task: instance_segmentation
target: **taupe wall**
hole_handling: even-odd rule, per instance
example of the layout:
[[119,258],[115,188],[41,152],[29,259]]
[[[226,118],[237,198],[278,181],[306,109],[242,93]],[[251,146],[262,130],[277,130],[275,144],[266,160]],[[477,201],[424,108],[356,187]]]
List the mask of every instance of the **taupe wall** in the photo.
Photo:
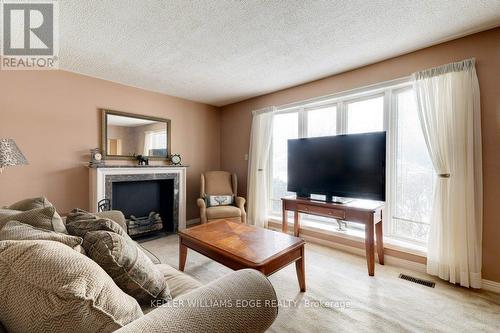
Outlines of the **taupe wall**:
[[104,108],[172,119],[172,152],[181,154],[184,164],[188,164],[187,195],[187,219],[196,218],[199,214],[195,201],[199,193],[199,175],[202,171],[219,168],[220,158],[220,123],[219,110],[214,107],[118,84],[77,74],[61,71],[0,71],[0,138],[14,138],[29,161],[30,166],[6,168],[0,176],[0,206],[5,205],[29,196],[46,195],[63,214],[75,207],[88,208],[88,171],[85,166],[88,162],[90,149],[100,146],[100,125],[101,119],[98,108]]
[[483,263],[483,274],[485,279],[500,281],[500,213],[498,209],[500,194],[500,28],[494,29],[421,50],[385,61],[334,76],[227,106],[222,108],[221,121],[221,168],[238,173],[239,180],[239,190],[243,196],[246,190],[247,166],[244,156],[248,151],[251,122],[251,111],[267,106],[284,104],[333,93],[405,76],[419,70],[473,57],[477,59],[477,69],[481,92],[483,148],[484,196]]

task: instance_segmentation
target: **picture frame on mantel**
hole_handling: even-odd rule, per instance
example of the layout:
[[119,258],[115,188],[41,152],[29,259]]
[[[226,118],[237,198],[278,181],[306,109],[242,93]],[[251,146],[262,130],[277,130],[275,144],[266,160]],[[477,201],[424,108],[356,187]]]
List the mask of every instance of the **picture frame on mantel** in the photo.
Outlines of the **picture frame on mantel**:
[[169,119],[137,114],[107,109],[99,109],[101,113],[101,149],[104,159],[111,160],[135,160],[139,154],[151,160],[169,161],[171,153],[171,120]]

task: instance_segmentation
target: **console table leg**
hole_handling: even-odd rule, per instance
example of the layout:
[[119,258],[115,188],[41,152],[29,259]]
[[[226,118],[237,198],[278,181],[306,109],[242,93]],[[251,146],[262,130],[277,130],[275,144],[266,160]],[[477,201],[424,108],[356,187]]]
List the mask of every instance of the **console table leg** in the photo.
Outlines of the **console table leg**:
[[300,216],[298,211],[294,211],[294,235],[295,237],[299,237],[300,223]]
[[368,268],[368,272],[369,276],[374,276],[375,261],[375,257],[374,252],[375,251],[374,228],[373,221],[371,221],[365,224],[365,240],[366,256]]
[[306,290],[305,275],[305,260],[304,255],[305,251],[304,250],[304,246],[302,246],[301,251],[301,258],[295,262],[297,276],[301,292],[305,292]]
[[282,232],[284,233],[288,233],[288,217],[287,212],[285,208],[284,204],[283,202],[282,217]]
[[181,239],[179,239],[179,269],[180,271],[184,271],[187,255],[187,247],[183,244]]
[[375,226],[376,236],[377,250],[379,262],[379,264],[384,265],[384,251],[383,238],[382,223],[380,220]]

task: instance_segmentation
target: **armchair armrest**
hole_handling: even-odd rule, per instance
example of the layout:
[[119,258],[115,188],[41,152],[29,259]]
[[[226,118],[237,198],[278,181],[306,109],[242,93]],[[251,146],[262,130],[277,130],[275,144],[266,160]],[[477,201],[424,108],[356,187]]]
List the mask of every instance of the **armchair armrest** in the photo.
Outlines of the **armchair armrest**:
[[264,332],[274,321],[278,313],[277,298],[273,287],[266,277],[256,270],[244,269],[229,274],[189,293],[183,295],[119,329],[116,333],[149,332],[184,332],[195,333],[218,332]]
[[207,222],[206,211],[206,204],[204,199],[200,198],[198,198],[197,201],[197,205],[200,209],[200,220],[201,224],[203,224]]
[[241,211],[241,221],[242,223],[246,223],[246,219],[245,202],[246,202],[245,198],[239,196],[235,198],[235,206],[239,208]]
[[244,211],[245,209],[244,207],[246,200],[245,198],[237,196],[236,198],[235,196],[235,206],[236,206]]

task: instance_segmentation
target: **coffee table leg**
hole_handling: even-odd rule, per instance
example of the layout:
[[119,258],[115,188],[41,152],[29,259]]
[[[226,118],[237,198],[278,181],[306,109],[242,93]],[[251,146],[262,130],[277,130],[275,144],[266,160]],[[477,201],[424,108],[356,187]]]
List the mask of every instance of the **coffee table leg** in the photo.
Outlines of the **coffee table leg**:
[[301,252],[301,257],[299,260],[295,261],[296,269],[297,276],[301,292],[305,292],[306,291],[305,272],[305,259],[304,255],[305,251],[304,252],[304,248],[302,245]]
[[182,243],[182,239],[179,239],[179,269],[180,271],[184,271],[187,255],[187,247]]

